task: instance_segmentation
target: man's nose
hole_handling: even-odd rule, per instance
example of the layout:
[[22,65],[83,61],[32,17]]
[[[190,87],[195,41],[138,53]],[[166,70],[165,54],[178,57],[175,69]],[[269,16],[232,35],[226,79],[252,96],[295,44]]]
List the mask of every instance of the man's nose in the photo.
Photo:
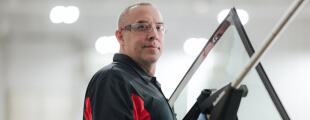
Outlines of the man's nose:
[[149,40],[158,40],[159,36],[158,37],[158,32],[156,28],[157,27],[152,26],[151,30],[148,37]]

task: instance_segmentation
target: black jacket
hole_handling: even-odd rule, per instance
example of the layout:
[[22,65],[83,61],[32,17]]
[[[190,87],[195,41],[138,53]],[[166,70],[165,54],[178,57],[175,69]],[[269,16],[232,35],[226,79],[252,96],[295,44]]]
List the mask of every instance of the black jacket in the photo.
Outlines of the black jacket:
[[176,119],[169,105],[167,100],[164,96],[160,88],[160,84],[156,80],[156,78],[150,76],[136,63],[129,57],[125,55],[121,54],[115,54],[113,59],[113,63],[103,68],[96,73],[91,80],[87,88],[84,104],[84,113],[83,120],[141,120],[139,119],[148,120],[150,119],[155,120],[174,120]]

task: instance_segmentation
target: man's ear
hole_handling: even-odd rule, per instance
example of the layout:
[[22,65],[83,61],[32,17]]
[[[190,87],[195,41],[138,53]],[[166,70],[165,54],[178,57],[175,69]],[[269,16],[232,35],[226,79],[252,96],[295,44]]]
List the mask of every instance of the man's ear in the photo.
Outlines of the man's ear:
[[120,45],[120,46],[124,46],[124,40],[122,34],[121,35],[121,30],[116,30],[115,33],[115,35]]

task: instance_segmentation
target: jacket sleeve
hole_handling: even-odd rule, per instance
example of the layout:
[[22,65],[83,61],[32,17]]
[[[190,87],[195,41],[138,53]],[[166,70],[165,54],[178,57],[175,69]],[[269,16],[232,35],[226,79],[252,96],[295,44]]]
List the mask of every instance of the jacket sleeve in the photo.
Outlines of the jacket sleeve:
[[[98,74],[98,76],[95,76],[91,79],[95,79],[93,83],[94,84],[88,87],[87,93],[86,93],[88,97],[85,98],[84,115],[84,120],[102,120],[109,119],[114,120],[119,119],[134,120],[133,111],[132,93],[131,86],[125,79],[125,77],[118,72],[112,71],[107,72],[109,73],[103,74]],[[89,113],[85,115],[85,111]],[[86,101],[88,100],[89,102]]]

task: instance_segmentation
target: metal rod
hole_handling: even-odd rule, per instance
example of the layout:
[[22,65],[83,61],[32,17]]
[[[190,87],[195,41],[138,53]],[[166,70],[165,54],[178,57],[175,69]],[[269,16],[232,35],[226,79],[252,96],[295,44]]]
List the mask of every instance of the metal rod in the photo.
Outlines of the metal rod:
[[290,19],[300,6],[303,2],[304,0],[297,0],[293,2],[289,9],[284,16],[282,20],[281,19],[278,25],[277,25],[272,33],[267,39],[265,43],[263,45],[259,50],[259,51],[254,53],[249,62],[241,73],[236,79],[236,80],[232,82],[231,86],[234,88],[238,88],[237,87],[243,79],[251,69],[252,67],[257,65],[259,60],[260,59],[262,55],[265,51],[270,45],[274,40],[275,38],[278,34],[283,28]]

